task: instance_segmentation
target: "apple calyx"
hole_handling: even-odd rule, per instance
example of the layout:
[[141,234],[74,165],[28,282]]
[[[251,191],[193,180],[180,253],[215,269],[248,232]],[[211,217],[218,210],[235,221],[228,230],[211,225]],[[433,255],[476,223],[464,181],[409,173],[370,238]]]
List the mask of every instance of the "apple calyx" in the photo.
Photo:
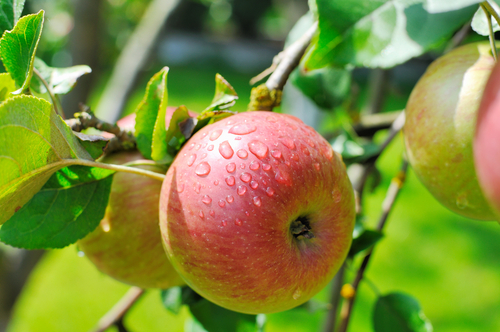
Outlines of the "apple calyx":
[[291,223],[290,230],[295,239],[299,240],[303,239],[301,237],[308,239],[311,239],[315,237],[311,230],[312,230],[310,225],[309,220],[306,216],[301,216],[295,220]]

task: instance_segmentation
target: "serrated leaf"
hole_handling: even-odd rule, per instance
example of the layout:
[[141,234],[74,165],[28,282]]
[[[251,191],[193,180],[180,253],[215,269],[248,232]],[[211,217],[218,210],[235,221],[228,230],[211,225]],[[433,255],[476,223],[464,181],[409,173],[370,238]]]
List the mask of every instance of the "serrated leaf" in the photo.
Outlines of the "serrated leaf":
[[221,75],[217,73],[215,78],[216,84],[215,94],[211,104],[200,114],[203,114],[209,112],[217,111],[227,109],[234,105],[236,100],[238,99],[238,96],[234,89]]
[[350,257],[354,257],[358,253],[371,247],[375,244],[381,239],[383,238],[383,234],[378,231],[365,229],[357,237],[353,239],[348,255]]
[[13,30],[4,32],[0,44],[0,53],[4,66],[11,75],[19,89],[16,93],[21,93],[29,87],[30,82],[33,72],[33,68],[35,56],[42,30],[44,19],[44,11],[42,10],[36,14],[28,15],[23,17],[18,21]]
[[[180,106],[168,117],[164,120],[168,123],[168,128],[165,137],[165,141],[168,143],[166,151],[168,153],[163,158],[168,162],[172,160],[180,149],[185,141],[186,140],[180,125],[187,120],[191,119],[188,109],[184,106]],[[165,159],[166,156],[169,159]]]
[[[92,71],[90,67],[85,65],[80,65],[64,68],[51,67],[47,65],[39,58],[35,57],[34,64],[35,68],[37,69],[41,76],[48,84],[54,94],[65,94],[71,91],[76,84],[78,79],[82,76],[89,73]],[[42,94],[47,92],[46,88],[43,83],[36,74],[34,79],[31,82],[31,87],[38,93]]]
[[11,77],[9,73],[0,73],[0,102],[1,102],[12,96],[11,93],[15,91],[16,89],[14,80]]
[[423,312],[417,300],[409,295],[401,293],[392,293],[379,297],[374,307],[373,320],[374,332],[385,332],[389,331],[394,332],[432,332],[433,329],[431,324]]
[[0,225],[6,221],[38,192],[53,173],[59,169],[76,163],[76,159],[92,159],[88,152],[81,146],[71,130],[60,117],[56,115],[49,102],[32,96],[23,95],[11,98],[0,104],[0,157],[0,212]]
[[447,40],[460,27],[471,18],[476,9],[475,5],[452,11],[437,13],[430,13],[423,7],[423,0],[387,0],[371,1],[363,0],[349,1],[316,0],[319,17],[319,36],[314,41],[307,53],[305,65],[308,70],[317,69],[330,65],[341,67],[350,66],[391,68],[421,54]]
[[0,32],[2,33],[6,30],[11,30],[19,19],[21,15],[22,11],[24,7],[25,0],[0,0]]
[[[476,12],[471,23],[471,28],[477,33],[484,36],[488,36],[489,34],[489,26],[487,18],[485,13],[483,9],[479,8]],[[493,32],[500,31],[500,27],[497,21],[493,18],[491,18],[492,28],[493,28]]]
[[29,249],[38,249],[61,248],[71,244],[84,237],[96,228],[104,216],[111,188],[113,170],[80,166],[70,166],[62,169],[53,174],[49,180],[37,194],[0,228],[0,241],[15,247]]
[[104,150],[109,142],[109,139],[102,136],[96,135],[89,135],[77,132],[74,132],[75,136],[78,138],[80,143],[89,154],[95,160],[102,156],[104,154]]
[[[166,78],[168,74],[168,67],[164,67],[150,79],[147,85],[145,94],[143,99],[136,109],[136,116],[135,133],[137,140],[137,144],[138,148],[145,158],[152,159],[152,155],[153,135],[155,130],[155,126],[160,116],[160,108],[163,98],[169,97],[166,94]],[[165,120],[164,115],[163,117],[163,123]],[[166,105],[166,101],[162,104]],[[166,130],[164,126],[162,130]]]
[[168,95],[167,85],[168,67],[164,67],[165,70],[162,76],[161,89],[161,103],[160,103],[152,137],[152,149],[151,156],[153,160],[162,163],[167,163],[171,161],[168,154],[168,147],[169,141],[167,137],[168,136],[166,122]]

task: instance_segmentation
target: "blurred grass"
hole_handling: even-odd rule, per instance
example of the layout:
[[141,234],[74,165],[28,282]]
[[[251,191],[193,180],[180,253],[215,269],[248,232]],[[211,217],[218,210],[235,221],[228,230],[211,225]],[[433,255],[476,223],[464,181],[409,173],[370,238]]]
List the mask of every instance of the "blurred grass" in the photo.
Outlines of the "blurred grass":
[[[365,276],[383,294],[394,291],[402,291],[417,297],[436,332],[485,332],[500,331],[500,266],[498,258],[500,251],[500,227],[497,223],[473,221],[453,214],[437,203],[416,178],[411,169],[404,187],[388,220],[384,238],[377,246]],[[77,257],[77,249],[73,246],[62,250],[55,250],[48,253],[31,276],[16,306],[9,332],[88,331],[98,320],[126,291],[127,287],[98,272],[85,258]],[[214,92],[215,70],[194,68],[171,68],[168,85],[170,105],[184,104],[198,113],[210,103]],[[182,331],[189,314],[185,308],[177,317],[162,308],[158,291],[149,291],[127,315],[125,323],[133,332]],[[403,148],[400,136],[382,156],[377,164],[382,176],[380,185],[372,192],[365,195],[364,208],[370,225],[374,225],[379,217],[382,202],[391,179],[399,170]],[[267,332],[286,331],[320,331],[324,321],[324,313],[309,314],[306,310],[298,309],[268,316]],[[366,281],[361,283],[349,332],[371,332],[371,311],[376,295]],[[233,85],[240,97],[235,109],[240,111],[246,108],[250,91],[248,80],[252,76],[220,71],[222,75]],[[143,96],[143,87],[133,94],[126,111],[131,112]],[[328,288],[316,295],[317,300],[328,301]],[[348,276],[352,276],[358,266],[349,267]],[[147,81],[148,77],[141,82],[142,87]]]

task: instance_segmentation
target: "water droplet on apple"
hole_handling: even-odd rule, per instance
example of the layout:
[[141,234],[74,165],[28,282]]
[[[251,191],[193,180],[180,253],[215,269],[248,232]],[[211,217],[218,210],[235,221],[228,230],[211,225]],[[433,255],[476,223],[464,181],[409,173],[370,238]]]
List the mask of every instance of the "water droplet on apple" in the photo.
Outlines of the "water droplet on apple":
[[220,200],[219,203],[218,203],[221,208],[225,207],[226,203],[224,200]]
[[253,197],[253,201],[254,205],[257,205],[255,206],[260,207],[262,204],[261,198],[257,196],[255,197]]
[[236,218],[235,221],[235,225],[237,226],[241,226],[242,225],[242,221],[238,218]]
[[243,123],[244,124],[239,124],[234,126],[230,128],[228,132],[232,134],[239,135],[244,135],[249,134],[257,130],[256,125]]
[[267,121],[273,123],[277,122],[277,119],[273,116],[268,116],[266,119]]
[[266,194],[270,197],[274,195],[275,191],[273,188],[269,187],[266,189]]
[[220,144],[219,149],[220,154],[226,159],[230,159],[233,156],[234,152],[229,143],[227,142],[229,141],[225,141]]
[[211,169],[210,165],[206,162],[199,163],[195,170],[195,173],[199,176],[205,176],[209,174],[211,170]]
[[240,169],[245,169],[245,167],[246,167],[244,163],[243,163],[241,164],[240,165]]
[[293,153],[292,153],[290,157],[291,159],[295,161],[299,161],[299,156],[297,154]]
[[302,293],[300,289],[299,289],[295,290],[295,291],[292,296],[294,300],[298,300],[301,297]]
[[318,163],[314,163],[314,167],[318,172],[320,169],[320,164]]
[[259,185],[257,181],[251,181],[250,186],[252,189],[257,189]]
[[232,195],[228,195],[226,198],[226,199],[228,203],[232,203],[234,201],[234,197]]
[[250,169],[254,171],[258,170],[260,167],[260,163],[257,161],[252,161],[249,166]]
[[314,143],[311,139],[306,137],[305,140],[308,145],[313,148],[315,148],[316,145]]
[[235,184],[235,178],[232,176],[230,176],[225,179],[225,180],[227,184],[227,185],[232,186]]
[[296,147],[292,139],[288,138],[284,138],[281,142],[284,146],[291,150],[295,150]]
[[263,164],[262,166],[263,170],[267,171],[271,170],[271,165],[267,164]]
[[222,226],[226,226],[227,224],[227,223],[224,219],[221,223]]
[[178,193],[182,193],[184,190],[184,184],[179,184],[178,188],[177,186],[177,191]]
[[240,177],[241,180],[246,183],[250,182],[252,178],[251,174],[245,172],[241,174]]
[[212,151],[214,148],[214,144],[213,146],[212,144],[208,146],[207,149],[208,151]]
[[195,155],[197,154],[191,154],[188,159],[187,164],[190,168],[194,163],[195,161],[197,156]]
[[218,130],[213,131],[210,135],[209,139],[212,141],[214,141],[219,138],[222,133],[222,130],[220,129],[216,129]]
[[245,211],[245,214],[247,217],[251,215],[250,214],[248,211]]
[[216,186],[219,184],[219,180],[215,180],[214,182],[214,186],[215,184]]
[[215,215],[215,211],[214,210],[210,210],[209,215],[210,213],[210,216],[214,217]]
[[308,156],[310,155],[310,152],[308,148],[303,144],[301,144],[301,149],[303,153],[304,154]]
[[200,193],[201,185],[199,182],[196,182],[193,186],[194,191],[198,194]]
[[248,145],[250,152],[260,159],[267,157],[269,151],[267,145],[259,141],[255,140],[250,142],[249,141]]
[[201,146],[200,144],[196,144],[195,146],[195,150],[199,151],[198,150],[202,147]]
[[201,160],[207,157],[207,153],[203,153],[200,158],[200,160]]
[[456,204],[459,209],[465,209],[469,204],[467,197],[465,193],[461,193],[456,199]]
[[241,149],[237,151],[238,158],[239,156],[242,159],[244,159],[248,157],[248,152],[245,150]]
[[284,185],[291,186],[293,183],[292,179],[291,177],[287,170],[283,167],[278,167],[278,168],[275,175],[275,180],[279,183],[286,184]]
[[239,137],[235,137],[235,140],[241,140],[242,138],[238,136]]
[[226,168],[227,172],[231,173],[235,171],[236,167],[235,163],[230,163],[226,165]]
[[279,159],[282,157],[282,154],[280,150],[273,150],[272,149],[271,154],[274,158]]
[[209,197],[211,196],[205,195],[202,200],[203,203],[207,205],[211,203],[212,201],[213,200]]
[[195,144],[193,143],[189,145],[188,150],[192,150],[194,148]]
[[237,190],[237,194],[241,196],[245,194],[247,190],[248,189],[244,186],[239,186]]
[[199,217],[202,219],[204,219],[204,215],[203,211],[200,210],[199,213]]

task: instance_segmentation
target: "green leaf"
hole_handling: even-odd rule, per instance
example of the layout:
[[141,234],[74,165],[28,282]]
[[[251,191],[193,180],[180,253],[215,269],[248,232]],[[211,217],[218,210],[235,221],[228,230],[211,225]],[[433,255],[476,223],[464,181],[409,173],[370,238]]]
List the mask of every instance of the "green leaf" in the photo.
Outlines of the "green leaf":
[[476,9],[475,5],[452,11],[437,13],[430,13],[423,6],[423,0],[362,0],[348,1],[316,0],[319,18],[319,36],[315,40],[305,56],[305,65],[308,70],[317,69],[330,65],[341,67],[349,66],[389,68],[402,63],[414,57],[418,56],[448,40],[456,30],[471,18]]
[[184,106],[179,106],[165,121],[169,124],[166,132],[165,141],[168,143],[166,151],[169,153],[164,157],[164,162],[170,162],[175,156],[182,146],[186,139],[183,132],[181,124],[187,120],[191,119],[188,109]]
[[473,5],[478,4],[484,0],[452,0],[454,1],[446,0],[424,0],[424,6],[427,11],[431,13],[435,13],[446,12],[461,9]]
[[36,14],[28,15],[21,18],[17,23],[12,31],[5,31],[0,42],[0,53],[4,66],[11,75],[19,89],[16,93],[21,93],[29,87],[30,82],[33,72],[33,68],[35,56],[42,30],[44,19],[44,11],[42,10]]
[[[479,8],[476,12],[471,23],[471,28],[477,33],[484,36],[488,36],[489,34],[489,28],[488,19],[487,21],[486,15],[483,9]],[[493,29],[494,32],[499,31],[500,31],[500,27],[497,21],[493,18],[491,18],[492,25]]]
[[28,249],[38,249],[61,248],[71,244],[84,237],[96,228],[104,216],[111,188],[113,170],[80,166],[70,166],[62,169],[53,174],[41,190],[8,221],[0,229],[0,240],[11,246]]
[[417,300],[409,295],[401,293],[391,293],[387,295],[379,297],[375,305],[373,316],[374,332],[385,332],[389,331],[394,332],[432,332],[433,329],[431,324],[424,314]]
[[[76,84],[78,79],[82,76],[91,72],[91,67],[84,65],[80,65],[64,68],[57,68],[48,66],[39,58],[35,57],[34,64],[40,75],[47,83],[54,94],[66,94],[71,91]],[[35,79],[31,81],[31,86],[36,92],[41,94],[47,92],[46,88],[40,78],[35,74]]]
[[238,96],[234,89],[221,75],[217,73],[215,78],[216,84],[215,94],[211,104],[204,110],[201,114],[227,109],[233,106],[238,98]]
[[174,314],[178,314],[179,313],[182,306],[184,304],[182,300],[182,287],[172,287],[168,289],[166,289],[161,291],[161,297],[164,307]]
[[375,155],[379,152],[379,146],[371,141],[352,135],[347,131],[345,131],[334,138],[331,142],[333,150],[341,154],[343,159],[346,164],[358,163],[366,160],[371,157]]
[[0,103],[8,98],[12,97],[12,91],[13,93],[16,89],[14,80],[11,77],[9,73],[0,73]]
[[[160,107],[162,103],[166,106],[166,100],[163,102],[163,98],[167,98],[166,85],[166,79],[169,71],[168,67],[164,67],[150,79],[147,85],[145,94],[143,99],[136,109],[136,115],[135,133],[137,140],[137,144],[138,148],[145,158],[152,159],[152,152],[153,138],[156,124],[160,116]],[[155,134],[159,135],[160,128],[158,128],[158,132]],[[165,116],[163,116],[163,123],[165,122]],[[165,126],[163,125],[163,131],[165,131]]]
[[82,159],[93,160],[88,152],[81,146],[69,127],[54,111],[50,103],[44,100],[32,96],[20,95],[9,99],[0,104],[0,153],[0,209],[0,225],[5,222],[37,193],[54,172],[61,168],[75,163],[75,159]]
[[19,19],[21,15],[22,11],[24,7],[25,0],[0,0],[0,33],[6,30],[12,30]]
[[109,139],[102,136],[96,135],[89,135],[77,132],[74,132],[74,134],[78,139],[80,143],[89,154],[95,160],[102,156],[104,154],[104,150],[109,142]]
[[354,257],[358,253],[373,246],[376,243],[383,237],[382,233],[378,231],[365,229],[357,237],[353,239],[349,252],[348,257]]

